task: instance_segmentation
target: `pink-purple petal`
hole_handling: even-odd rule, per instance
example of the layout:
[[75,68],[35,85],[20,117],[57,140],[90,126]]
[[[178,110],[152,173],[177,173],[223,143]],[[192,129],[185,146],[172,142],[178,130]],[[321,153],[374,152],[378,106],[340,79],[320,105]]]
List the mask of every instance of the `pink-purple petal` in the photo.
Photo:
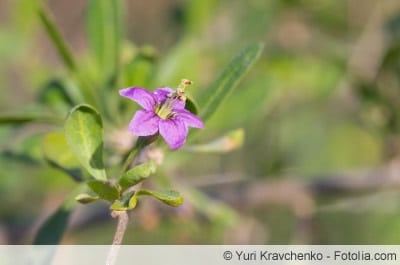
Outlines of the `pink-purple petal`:
[[[157,88],[153,93],[154,98],[156,99],[157,103],[161,104],[162,103],[168,98],[168,96],[173,94],[174,92],[174,90],[170,88],[166,87],[162,88]],[[173,102],[173,107],[171,107],[175,110],[176,109],[184,109],[185,105],[185,101],[180,101],[182,100],[175,99]]]
[[173,90],[171,88],[165,87],[163,88],[156,88],[158,89],[154,90],[153,95],[157,103],[161,103],[165,101],[169,95],[173,93]]
[[169,119],[167,120],[160,120],[159,125],[159,131],[169,146],[170,148],[174,150],[179,148],[185,143],[188,132],[188,127],[181,120],[177,119]]
[[149,110],[153,110],[156,104],[156,100],[151,92],[148,91],[143,88],[139,87],[133,87],[129,88],[123,89],[119,91],[120,95],[128,98],[136,102],[142,107],[146,110],[151,111]]
[[200,129],[204,128],[204,124],[200,119],[200,118],[193,114],[189,111],[185,109],[181,110],[176,110],[176,119],[182,120],[186,125],[191,127],[200,128]]
[[138,136],[146,136],[153,135],[158,132],[160,118],[153,112],[151,111],[142,110],[138,110],[135,114],[129,125],[129,130],[134,134]]

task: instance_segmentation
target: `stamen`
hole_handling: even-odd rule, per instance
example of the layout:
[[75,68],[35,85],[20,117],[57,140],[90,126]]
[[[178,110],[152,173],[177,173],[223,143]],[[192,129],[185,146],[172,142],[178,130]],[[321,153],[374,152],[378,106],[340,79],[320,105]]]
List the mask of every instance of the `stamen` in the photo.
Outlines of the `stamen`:
[[194,83],[190,80],[186,79],[182,79],[180,84],[177,88],[176,93],[176,98],[180,100],[181,101],[186,101],[185,88],[188,86],[192,85]]

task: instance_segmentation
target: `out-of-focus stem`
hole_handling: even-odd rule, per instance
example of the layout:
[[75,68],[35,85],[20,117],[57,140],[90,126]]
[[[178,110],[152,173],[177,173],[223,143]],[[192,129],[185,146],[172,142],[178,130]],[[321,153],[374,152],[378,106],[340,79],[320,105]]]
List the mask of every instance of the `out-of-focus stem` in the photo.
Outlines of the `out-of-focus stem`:
[[118,222],[117,227],[112,244],[111,248],[108,254],[107,260],[106,261],[106,265],[114,265],[118,254],[118,252],[124,236],[129,220],[129,217],[126,211],[114,211],[110,214],[115,218],[118,218]]

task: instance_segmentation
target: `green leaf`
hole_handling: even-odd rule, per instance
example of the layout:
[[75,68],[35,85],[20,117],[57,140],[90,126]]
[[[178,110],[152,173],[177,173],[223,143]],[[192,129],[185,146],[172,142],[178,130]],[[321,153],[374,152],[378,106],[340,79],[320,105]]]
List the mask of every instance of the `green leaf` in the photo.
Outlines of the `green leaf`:
[[232,151],[239,148],[243,145],[244,137],[244,129],[237,129],[227,133],[227,134],[206,144],[192,145],[187,146],[182,150],[195,152],[214,153],[224,153]]
[[136,206],[138,201],[137,196],[137,195],[135,192],[132,197],[131,195],[131,197],[128,203],[128,209],[134,209]]
[[87,204],[98,200],[101,198],[98,196],[92,196],[88,194],[79,194],[79,195],[75,197],[75,200],[83,204]]
[[79,185],[68,197],[60,207],[42,224],[37,233],[34,239],[33,244],[38,245],[57,245],[61,240],[68,223],[68,221],[74,206],[76,205],[75,197],[86,188],[84,185]]
[[98,112],[92,107],[88,105],[79,105],[72,109],[64,125],[66,140],[72,152],[78,159],[82,165],[95,179],[102,180],[107,180],[106,173],[103,162],[103,127],[102,120]]
[[57,50],[58,53],[62,59],[66,67],[71,71],[76,71],[76,64],[73,57],[71,52],[62,36],[61,35],[58,29],[48,11],[42,6],[38,11],[39,17],[46,31]]
[[111,210],[123,211],[128,210],[135,208],[137,203],[137,199],[136,192],[132,191],[123,195],[121,199],[119,200],[114,201],[114,202],[110,207]]
[[202,110],[200,115],[204,121],[210,118],[220,105],[223,101],[233,90],[238,84],[241,79],[248,71],[259,57],[263,49],[263,44],[259,43],[250,45],[246,48],[227,65],[221,74],[204,92],[202,96],[199,101],[199,106],[200,104]]
[[45,160],[52,166],[56,168],[61,170],[71,176],[74,180],[78,181],[82,181],[82,173],[80,169],[78,161],[72,152],[71,152],[64,135],[64,133],[58,132],[49,133],[43,138],[41,147]]
[[180,194],[179,192],[170,190],[166,191],[158,191],[144,190],[140,190],[136,192],[136,196],[146,195],[151,196],[163,202],[168,205],[173,206],[178,206],[182,204],[183,202],[183,198]]
[[31,122],[40,122],[54,124],[61,124],[63,120],[59,117],[51,115],[45,114],[23,113],[1,113],[0,116],[0,125],[19,125]]
[[155,173],[156,169],[156,165],[153,161],[148,163],[144,163],[137,166],[129,170],[120,178],[119,183],[123,190],[124,190],[139,183],[152,174]]
[[111,210],[120,211],[124,211],[128,210],[128,207],[123,201],[117,200],[115,201],[114,201],[110,207]]
[[59,113],[65,114],[73,106],[82,102],[83,98],[81,93],[78,88],[71,80],[51,79],[45,83],[42,87],[39,96],[39,101]]
[[87,27],[88,41],[90,46],[93,51],[101,70],[102,74],[108,78],[108,77],[117,75],[120,56],[120,45],[122,34],[122,26],[123,8],[121,0],[89,0],[87,10]]
[[93,86],[90,80],[87,79],[87,77],[82,70],[78,69],[79,68],[76,62],[70,49],[61,34],[53,20],[51,16],[49,11],[43,6],[41,6],[38,11],[39,17],[50,39],[54,45],[59,55],[67,69],[70,71],[71,75],[77,82],[80,88],[80,92],[84,98],[86,102],[90,103],[95,104],[100,107],[98,94],[93,90]]
[[118,188],[114,185],[106,181],[94,180],[92,180],[87,183],[93,192],[94,192],[101,197],[100,198],[110,201],[115,201],[113,200],[119,199],[120,195]]
[[198,113],[198,107],[196,103],[191,98],[187,98],[185,106],[185,108],[191,112],[192,113],[197,115]]

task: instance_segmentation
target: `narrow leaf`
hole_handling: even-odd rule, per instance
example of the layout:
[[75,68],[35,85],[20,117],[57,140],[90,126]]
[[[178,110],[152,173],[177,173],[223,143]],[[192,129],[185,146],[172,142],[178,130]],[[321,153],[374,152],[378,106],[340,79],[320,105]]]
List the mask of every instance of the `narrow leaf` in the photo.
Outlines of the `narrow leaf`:
[[232,151],[241,147],[243,143],[244,139],[244,129],[238,129],[229,132],[225,135],[208,143],[204,144],[186,146],[183,150],[188,151],[194,152],[215,153],[224,153]]
[[72,109],[64,125],[66,140],[72,152],[78,159],[82,165],[90,174],[93,178],[100,180],[107,180],[103,162],[103,126],[101,117],[97,111],[92,107],[88,105],[79,105]]
[[19,125],[31,122],[49,123],[52,124],[61,124],[63,120],[59,117],[47,114],[43,114],[23,113],[1,113],[0,116],[0,125]]
[[200,104],[202,110],[200,114],[203,120],[208,120],[211,116],[217,109],[223,101],[233,90],[238,84],[241,79],[248,71],[255,62],[259,57],[263,49],[263,44],[257,43],[250,46],[246,48],[236,57],[227,65],[221,74],[204,92],[202,96],[199,101],[199,106]]
[[52,17],[47,9],[43,5],[38,11],[39,17],[50,39],[54,45],[59,55],[67,69],[71,72],[72,76],[77,82],[80,88],[80,92],[84,97],[84,101],[99,105],[98,102],[99,102],[98,95],[93,90],[93,86],[91,83],[83,73],[82,71],[79,71],[78,66],[73,56],[71,51],[54,22]]
[[74,71],[76,70],[76,64],[73,57],[71,52],[62,36],[48,11],[42,6],[38,11],[40,19],[46,31],[57,50],[58,53],[62,59],[65,65],[69,70]]
[[127,171],[121,178],[119,182],[119,183],[123,190],[124,190],[139,183],[152,174],[155,173],[156,169],[156,165],[154,162],[151,162],[147,163],[141,164]]
[[101,197],[100,198],[110,201],[115,201],[113,200],[119,199],[120,195],[119,194],[118,188],[114,185],[106,181],[94,180],[92,180],[87,183],[93,192],[94,192]]
[[166,191],[156,191],[144,190],[140,190],[136,192],[136,196],[146,195],[151,196],[159,200],[168,205],[173,206],[178,206],[182,204],[183,202],[183,198],[180,194],[179,192],[170,190]]

